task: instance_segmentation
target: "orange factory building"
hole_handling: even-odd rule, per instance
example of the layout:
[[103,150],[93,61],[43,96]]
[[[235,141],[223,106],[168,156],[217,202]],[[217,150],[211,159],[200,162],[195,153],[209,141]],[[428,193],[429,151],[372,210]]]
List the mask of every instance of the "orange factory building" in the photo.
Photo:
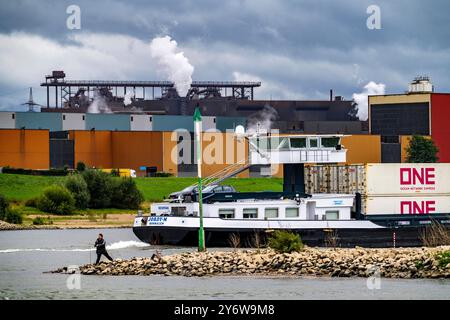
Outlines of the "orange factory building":
[[[75,167],[77,162],[82,161],[89,167],[104,168],[125,168],[134,169],[139,176],[145,176],[153,172],[166,172],[178,176],[196,176],[196,165],[191,161],[195,155],[193,144],[181,151],[177,143],[181,140],[180,135],[172,132],[150,131],[118,131],[74,130],[65,132],[63,136],[52,136],[48,130],[8,129],[0,129],[0,167],[8,166],[17,168],[38,169],[46,169],[59,166],[54,163],[60,163],[61,159],[69,159],[64,163],[71,167]],[[231,164],[243,161],[248,155],[248,145],[242,141],[235,139],[231,133],[208,132],[203,134],[203,146],[204,158],[202,168],[204,176],[208,176],[222,170]],[[347,150],[347,163],[381,163],[381,137],[377,135],[350,135],[342,137],[342,144]],[[408,144],[409,136],[401,136],[402,162],[406,156],[405,149]],[[281,168],[272,167],[271,175],[281,176],[282,172]],[[248,171],[244,171],[239,177],[257,176]]]
[[8,166],[18,168],[41,169],[49,169],[49,130],[30,130],[8,129],[0,129],[0,167]]

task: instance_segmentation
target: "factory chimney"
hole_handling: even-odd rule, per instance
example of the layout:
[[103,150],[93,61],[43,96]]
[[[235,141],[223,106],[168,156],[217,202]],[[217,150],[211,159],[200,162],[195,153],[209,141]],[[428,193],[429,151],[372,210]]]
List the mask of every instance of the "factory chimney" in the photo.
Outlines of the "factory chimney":
[[330,89],[330,101],[333,101],[333,89]]

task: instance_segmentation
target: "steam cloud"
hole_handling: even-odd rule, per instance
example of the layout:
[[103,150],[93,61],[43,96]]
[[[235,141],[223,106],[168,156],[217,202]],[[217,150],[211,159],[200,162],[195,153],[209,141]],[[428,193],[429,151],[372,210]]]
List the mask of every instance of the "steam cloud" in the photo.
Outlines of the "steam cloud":
[[109,107],[105,98],[96,90],[94,92],[94,97],[92,102],[89,106],[87,112],[90,113],[112,113],[112,111]]
[[154,38],[150,45],[151,57],[156,60],[160,69],[158,71],[169,79],[169,80],[174,82],[178,94],[183,97],[186,96],[192,82],[192,76],[194,68],[189,62],[187,58],[185,57],[183,52],[179,52],[176,41],[171,39],[172,38],[168,36]]
[[247,125],[248,129],[247,128],[248,133],[265,133],[269,132],[272,127],[273,122],[278,118],[278,113],[273,107],[268,104],[266,104],[262,110],[253,114],[248,117]]
[[129,92],[125,94],[124,98],[124,102],[125,106],[127,106],[131,104],[132,102],[131,97],[132,99],[133,94],[130,92]]
[[352,96],[353,100],[358,104],[358,110],[357,115],[360,120],[364,121],[368,119],[368,95],[385,95],[385,84],[381,83],[376,83],[371,81],[365,85],[363,92],[359,93],[354,93]]

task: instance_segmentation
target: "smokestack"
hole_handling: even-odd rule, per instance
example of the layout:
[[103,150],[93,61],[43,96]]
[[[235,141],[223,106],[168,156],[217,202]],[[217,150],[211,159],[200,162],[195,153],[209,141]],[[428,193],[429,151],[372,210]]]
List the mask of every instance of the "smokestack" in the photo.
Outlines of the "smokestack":
[[333,101],[333,89],[330,89],[330,101]]

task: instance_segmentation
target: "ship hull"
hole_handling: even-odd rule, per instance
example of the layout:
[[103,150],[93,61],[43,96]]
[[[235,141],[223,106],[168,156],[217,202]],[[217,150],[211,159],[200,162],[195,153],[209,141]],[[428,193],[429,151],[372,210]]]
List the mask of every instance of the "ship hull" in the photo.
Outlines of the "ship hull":
[[[356,228],[334,229],[289,229],[291,231],[299,234],[304,244],[311,246],[317,246],[324,247],[328,246],[347,247],[353,247],[357,246],[366,247],[404,247],[419,246],[423,245],[422,240],[422,228],[416,227],[403,228],[386,228],[362,229]],[[155,245],[198,246],[198,228],[164,227],[166,226],[136,226],[132,229],[134,233],[141,241]],[[205,232],[206,246],[213,247],[228,247],[233,246],[230,238],[239,236],[239,246],[244,247],[253,247],[258,246],[257,238],[259,238],[259,244],[263,244],[274,229],[229,228],[205,228]]]

